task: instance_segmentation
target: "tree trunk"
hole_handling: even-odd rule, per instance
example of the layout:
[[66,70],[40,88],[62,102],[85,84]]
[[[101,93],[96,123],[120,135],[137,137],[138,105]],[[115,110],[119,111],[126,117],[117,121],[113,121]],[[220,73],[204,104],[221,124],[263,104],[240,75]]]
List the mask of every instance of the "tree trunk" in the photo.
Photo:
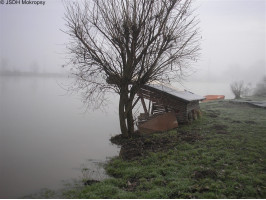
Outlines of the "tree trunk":
[[132,110],[132,102],[130,101],[128,106],[129,108],[128,112],[127,113],[127,118],[128,132],[129,136],[132,136],[134,132],[134,122]]
[[235,99],[240,99],[241,98],[239,94],[236,94],[235,97]]
[[134,89],[130,92],[130,97],[128,97],[128,92],[127,87],[122,87],[120,93],[119,110],[120,128],[123,136],[126,137],[131,137],[134,133],[134,128],[133,109],[133,102],[135,94]]
[[125,95],[122,91],[120,95],[119,106],[119,112],[120,128],[121,132],[124,137],[128,137],[128,130],[126,124],[125,106],[126,101],[125,96]]

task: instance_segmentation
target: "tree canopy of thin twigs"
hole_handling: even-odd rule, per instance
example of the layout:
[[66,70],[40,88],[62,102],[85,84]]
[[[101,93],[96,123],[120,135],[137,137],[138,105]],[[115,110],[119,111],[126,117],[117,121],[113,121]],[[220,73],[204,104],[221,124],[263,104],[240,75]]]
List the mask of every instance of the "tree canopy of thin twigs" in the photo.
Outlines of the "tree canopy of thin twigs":
[[235,99],[240,99],[241,97],[242,96],[248,94],[249,90],[250,90],[249,86],[244,83],[244,81],[239,81],[237,82],[237,81],[230,84],[230,85],[232,93],[235,95]]
[[194,15],[191,6],[192,0],[91,0],[66,3],[66,10],[65,15],[66,29],[64,32],[70,36],[70,41],[67,47],[69,51],[71,65],[73,70],[73,74],[77,77],[77,88],[83,91],[87,102],[94,106],[101,106],[105,98],[106,92],[113,91],[119,94],[119,112],[120,126],[122,134],[127,137],[133,134],[134,130],[132,111],[136,94],[141,87],[146,84],[156,80],[164,83],[168,83],[172,81],[179,81],[182,76],[182,71],[189,66],[190,61],[196,61],[200,50],[199,43],[200,39],[198,27],[198,21]]

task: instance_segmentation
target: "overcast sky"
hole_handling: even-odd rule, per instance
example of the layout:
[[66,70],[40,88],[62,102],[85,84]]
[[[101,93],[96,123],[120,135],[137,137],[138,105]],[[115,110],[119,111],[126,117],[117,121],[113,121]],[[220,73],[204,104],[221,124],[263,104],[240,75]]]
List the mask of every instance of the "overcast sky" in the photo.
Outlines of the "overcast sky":
[[[202,36],[201,55],[199,62],[192,64],[197,73],[187,79],[207,80],[209,81],[216,80],[238,80],[245,79],[249,81],[257,80],[266,74],[266,0],[201,0],[194,4],[197,8],[196,13],[200,20],[200,27]],[[64,12],[64,8],[61,0],[45,0],[45,5],[24,5],[20,4],[14,5],[0,5],[0,64],[3,63],[11,69],[28,70],[34,65],[38,64],[39,71],[61,72],[61,67],[65,61],[65,43],[67,43],[67,36],[59,29],[64,29],[64,23],[63,18]]]

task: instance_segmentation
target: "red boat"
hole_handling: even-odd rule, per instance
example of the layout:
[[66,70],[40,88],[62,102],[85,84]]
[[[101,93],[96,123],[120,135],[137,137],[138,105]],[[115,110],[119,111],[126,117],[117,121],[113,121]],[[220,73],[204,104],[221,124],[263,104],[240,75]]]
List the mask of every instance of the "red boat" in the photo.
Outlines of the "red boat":
[[208,95],[204,96],[206,98],[201,102],[206,102],[210,101],[221,100],[225,99],[225,96],[223,95]]

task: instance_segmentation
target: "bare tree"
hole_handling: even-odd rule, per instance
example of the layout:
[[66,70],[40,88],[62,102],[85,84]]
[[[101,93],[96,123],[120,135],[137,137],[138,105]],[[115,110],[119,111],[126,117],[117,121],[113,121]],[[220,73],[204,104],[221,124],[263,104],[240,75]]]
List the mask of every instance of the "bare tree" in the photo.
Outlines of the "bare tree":
[[248,94],[249,90],[250,90],[249,86],[244,83],[244,81],[237,81],[239,82],[234,82],[230,84],[231,90],[235,96],[235,99],[240,99],[241,97],[242,96]]
[[70,3],[66,4],[66,9],[65,18],[67,30],[64,31],[70,36],[71,40],[68,46],[73,72],[77,78],[77,88],[83,91],[87,102],[93,103],[94,106],[101,106],[103,102],[106,92],[113,91],[119,94],[120,98],[119,103],[119,115],[121,132],[126,138],[134,133],[134,127],[132,111],[135,104],[134,99],[138,91],[143,85],[155,80],[163,82],[179,81],[182,76],[182,72],[188,65],[190,60],[196,60],[199,50],[199,37],[196,18],[192,16],[191,0],[92,0],[79,3]]

